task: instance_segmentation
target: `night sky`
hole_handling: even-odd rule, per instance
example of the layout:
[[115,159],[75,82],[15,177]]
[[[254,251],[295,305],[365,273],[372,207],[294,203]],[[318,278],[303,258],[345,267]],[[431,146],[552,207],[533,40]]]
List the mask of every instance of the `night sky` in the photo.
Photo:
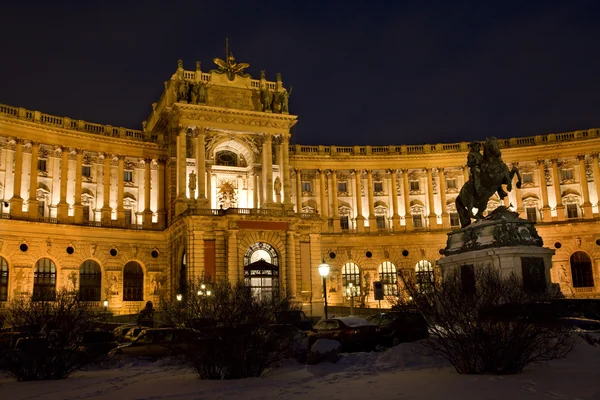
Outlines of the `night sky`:
[[301,144],[374,145],[455,142],[495,136],[504,138],[600,127],[600,2],[594,0],[538,1],[364,1],[180,1],[89,1],[43,1],[3,3],[0,9],[0,103],[88,121],[139,129],[177,65],[177,59],[182,58],[186,69],[193,70],[197,59],[205,72],[213,68],[212,57],[224,57],[225,37],[229,37],[230,48],[239,62],[250,62],[249,72],[257,79],[262,68],[270,81],[281,71],[285,87],[294,86],[289,110],[300,117],[292,142]]

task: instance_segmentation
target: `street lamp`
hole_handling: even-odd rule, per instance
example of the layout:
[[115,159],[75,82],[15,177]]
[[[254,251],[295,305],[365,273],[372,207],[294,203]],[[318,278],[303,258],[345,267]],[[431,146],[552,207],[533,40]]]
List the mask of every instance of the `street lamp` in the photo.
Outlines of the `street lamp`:
[[181,302],[182,300],[182,294],[180,293],[179,292],[176,296],[177,301]]
[[105,313],[107,312],[107,308],[109,303],[107,299],[106,298],[103,302],[104,310],[105,308]]
[[354,283],[348,283],[348,287],[346,290],[347,294],[350,299],[350,316],[352,316],[353,315],[354,299],[356,292],[356,287],[352,284]]
[[318,267],[318,270],[321,277],[322,277],[323,283],[324,306],[325,319],[328,319],[327,300],[327,296],[326,279],[329,274],[330,270],[330,266],[326,263],[325,262],[323,257],[322,262]]

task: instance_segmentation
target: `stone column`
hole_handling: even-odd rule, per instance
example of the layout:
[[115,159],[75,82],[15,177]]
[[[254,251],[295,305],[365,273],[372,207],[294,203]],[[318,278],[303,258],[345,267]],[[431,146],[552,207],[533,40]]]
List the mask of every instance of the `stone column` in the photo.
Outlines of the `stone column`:
[[542,196],[543,207],[542,208],[542,214],[543,222],[547,223],[552,221],[551,212],[550,207],[548,201],[548,195],[546,181],[544,160],[537,160],[537,164],[539,169],[540,181],[540,185]]
[[289,135],[285,134],[283,139],[282,152],[282,167],[281,165],[282,172],[279,173],[282,175],[283,184],[284,200],[284,209],[289,210],[293,210],[293,206],[291,192],[292,191],[291,184],[291,178],[289,162]]
[[238,275],[239,273],[239,267],[238,245],[237,230],[231,229],[227,231],[228,235],[227,250],[228,248],[227,263],[227,273],[228,281],[233,284],[237,283],[240,278]]
[[301,169],[297,169],[295,170],[296,176],[296,212],[298,213],[302,213],[302,182]]
[[287,231],[286,242],[287,268],[287,277],[286,275],[287,283],[287,291],[292,297],[296,297],[297,290],[296,283],[297,282],[296,275],[296,266],[295,235],[293,231]]
[[372,170],[368,169],[367,172],[367,186],[368,198],[369,218],[368,216],[369,224],[369,228],[370,232],[376,232],[377,230],[376,219],[374,205],[374,190],[373,183]]
[[400,216],[398,212],[399,207],[398,202],[398,197],[397,176],[397,169],[390,169],[391,177],[391,181],[392,203],[393,212],[392,219],[393,231],[399,231],[401,226],[400,221]]
[[208,208],[212,208],[212,172],[210,166],[207,169],[206,173],[207,179],[207,186],[206,184],[207,190],[207,196]]
[[405,216],[405,226],[407,230],[414,230],[411,211],[410,204],[410,190],[408,176],[408,169],[402,169],[403,177],[403,188],[404,194]]
[[62,147],[61,158],[60,188],[60,200],[57,205],[58,215],[57,214],[59,223],[68,223],[68,213],[69,205],[67,202],[68,169],[69,150],[65,147]]
[[597,205],[597,212],[600,213],[600,174],[599,157],[598,153],[594,153],[593,155],[592,153],[592,168],[594,179],[595,186],[596,190],[597,200],[596,207]]
[[103,205],[101,211],[101,224],[107,226],[111,224],[112,213],[112,209],[110,205],[110,193],[111,189],[110,186],[111,181],[110,177],[112,157],[111,155],[104,153],[104,167],[103,178],[104,182],[103,193]]
[[[22,217],[22,212],[23,200],[21,196],[22,175],[23,143],[23,139],[15,139],[16,144],[15,157],[15,162],[13,182],[13,195],[10,201],[10,211],[11,217]],[[36,170],[37,172],[37,165]]]
[[183,128],[179,130],[177,137],[177,189],[177,195],[175,207],[175,215],[178,215],[187,209],[188,204],[186,192],[187,172],[186,174],[187,166],[186,144],[187,136],[187,128]]
[[205,148],[205,140],[206,136],[205,133],[204,128],[200,128],[197,135],[196,140],[196,153],[197,183],[198,197],[197,199],[199,208],[209,208],[208,201],[206,197],[206,171]]
[[77,224],[83,224],[83,206],[81,202],[82,192],[82,175],[83,153],[83,149],[76,149],[76,155],[75,178],[75,191],[74,208],[74,222]]
[[157,220],[159,229],[164,229],[166,226],[166,212],[164,199],[165,193],[165,172],[166,158],[158,158],[157,181],[157,213],[158,217]]
[[560,179],[558,171],[558,161],[556,158],[551,160],[552,166],[552,175],[553,183],[555,194],[556,208],[557,216],[559,221],[563,221],[566,219],[565,212],[565,208],[562,202],[561,190]]
[[273,182],[272,145],[272,136],[268,133],[265,140],[266,160],[265,166],[262,169],[266,169],[265,174],[265,196],[264,203],[268,206],[272,205],[273,201]]
[[31,141],[31,151],[30,174],[29,190],[28,209],[28,214],[30,219],[35,219],[39,217],[38,212],[38,205],[39,203],[37,199],[38,168],[39,142]]
[[[118,172],[117,201],[117,223],[119,226],[123,226],[126,224],[125,217],[125,209],[123,205],[124,199],[124,162],[125,156],[121,155],[118,155]],[[131,223],[131,221],[127,221],[127,223]]]
[[585,161],[586,155],[579,155],[578,158],[579,162],[580,180],[584,202],[583,205],[584,218],[587,219],[593,218],[592,207],[590,200],[589,193],[589,189],[587,179]]
[[428,217],[429,225],[429,229],[437,229],[437,217],[435,212],[435,208],[433,188],[433,184],[432,169],[430,168],[426,168],[428,192],[429,213]]
[[145,202],[143,214],[143,229],[152,229],[152,220],[151,199],[151,168],[152,158],[144,158],[144,198]]
[[362,170],[354,170],[355,179],[356,187],[356,228],[358,232],[364,232],[364,224],[365,218],[362,214]]
[[324,170],[318,170],[319,175],[320,187],[320,208],[321,208],[320,212],[322,217],[326,219],[329,217],[328,206],[326,192],[326,183],[325,185],[326,171]]
[[253,208],[258,210],[259,206],[259,190],[260,192],[259,179],[258,172],[254,171],[253,176]]
[[338,207],[339,207],[338,198],[338,191],[337,174],[337,170],[331,170],[332,183],[330,189],[332,197],[332,210],[333,228],[334,232],[341,232],[341,226]]
[[438,167],[439,183],[440,200],[441,204],[442,212],[442,228],[446,229],[450,229],[450,221],[448,212],[447,208],[446,189],[446,183],[444,169],[443,167]]

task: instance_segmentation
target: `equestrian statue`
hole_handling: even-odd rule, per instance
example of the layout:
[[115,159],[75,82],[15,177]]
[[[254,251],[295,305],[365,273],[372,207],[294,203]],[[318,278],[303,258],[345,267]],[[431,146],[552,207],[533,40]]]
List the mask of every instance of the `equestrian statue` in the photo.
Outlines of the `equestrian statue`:
[[[512,190],[512,181],[515,175],[518,179],[516,185],[517,189],[521,187],[522,180],[519,170],[514,166],[510,169],[502,160],[498,142],[496,138],[487,138],[483,146],[483,156],[480,152],[481,144],[475,141],[470,144],[470,151],[467,158],[467,165],[470,171],[470,178],[462,187],[455,201],[462,229],[468,226],[473,218],[477,221],[483,218],[483,213],[486,209],[489,198],[496,192],[501,200],[508,195],[501,185],[506,185],[507,192]],[[473,208],[477,208],[477,212],[473,214]]]

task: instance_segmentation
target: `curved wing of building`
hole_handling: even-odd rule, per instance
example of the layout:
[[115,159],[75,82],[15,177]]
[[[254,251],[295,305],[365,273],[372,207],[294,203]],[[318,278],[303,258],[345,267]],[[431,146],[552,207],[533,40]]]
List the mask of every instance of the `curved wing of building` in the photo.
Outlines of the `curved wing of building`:
[[[373,146],[314,146],[290,144],[290,130],[298,119],[288,111],[289,94],[279,74],[275,81],[255,80],[239,71],[185,71],[181,62],[140,130],[91,123],[0,104],[0,303],[25,295],[49,296],[62,287],[77,289],[84,300],[107,304],[112,313],[136,313],[148,302],[182,291],[190,281],[243,280],[261,297],[289,291],[311,311],[323,305],[322,281],[317,268],[324,259],[331,267],[327,285],[329,305],[348,305],[348,289],[366,305],[375,304],[371,283],[381,280],[386,297],[402,293],[397,273],[406,269],[421,274],[432,274],[450,230],[460,227],[454,200],[470,173],[466,165],[468,143]],[[598,229],[600,129],[590,130],[499,140],[505,163],[520,168],[524,184],[503,199],[489,198],[487,212],[503,204],[536,224],[546,246],[556,250],[550,277],[568,297],[600,296],[600,234]]]

